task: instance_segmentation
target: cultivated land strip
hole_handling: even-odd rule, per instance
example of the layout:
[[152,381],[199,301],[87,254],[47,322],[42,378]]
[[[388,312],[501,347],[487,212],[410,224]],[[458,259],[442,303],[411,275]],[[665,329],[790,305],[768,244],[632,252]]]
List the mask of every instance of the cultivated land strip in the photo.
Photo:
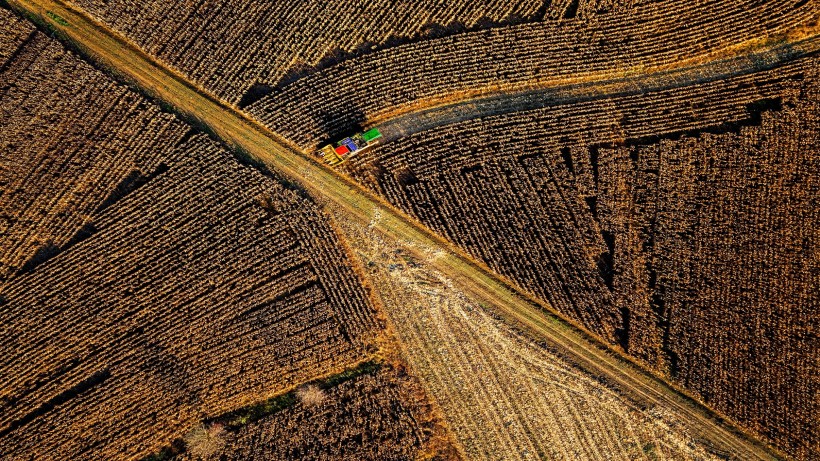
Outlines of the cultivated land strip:
[[[159,63],[116,34],[73,7],[57,0],[6,0],[12,8],[50,29],[89,58],[189,120],[201,126],[230,146],[300,184],[317,200],[338,207],[351,218],[370,226],[390,238],[401,240],[420,254],[428,256],[429,264],[449,277],[467,293],[484,303],[529,334],[547,342],[574,363],[649,406],[658,405],[674,409],[688,417],[691,432],[697,437],[708,441],[716,450],[729,453],[741,459],[770,459],[778,457],[774,451],[722,422],[720,418],[634,364],[622,355],[604,346],[581,328],[562,319],[541,301],[535,300],[416,221],[339,173],[320,163],[316,159],[227,104],[214,98],[179,74]],[[600,81],[600,90],[605,92],[611,81]]]
[[693,438],[677,414],[662,407],[647,407],[614,390],[607,382],[601,382],[526,335],[520,335],[495,315],[468,299],[445,277],[405,251],[397,242],[384,239],[380,234],[337,215],[337,221],[369,271],[369,278],[380,294],[385,311],[400,339],[405,358],[440,406],[465,459],[507,460],[558,459],[597,459],[624,460],[647,459],[717,459],[707,452],[703,443]]
[[474,97],[442,104],[427,102],[428,106],[400,114],[394,111],[388,119],[381,121],[377,119],[369,121],[368,127],[378,127],[387,142],[445,125],[481,118],[554,106],[668,90],[720,80],[774,69],[788,62],[820,51],[820,35],[810,35],[793,41],[773,40],[771,44],[764,42],[739,54],[726,56],[728,52],[716,53],[724,57],[670,69],[649,69],[637,75],[629,75],[629,70],[622,75],[595,81],[568,82],[561,84],[548,84],[543,87]]

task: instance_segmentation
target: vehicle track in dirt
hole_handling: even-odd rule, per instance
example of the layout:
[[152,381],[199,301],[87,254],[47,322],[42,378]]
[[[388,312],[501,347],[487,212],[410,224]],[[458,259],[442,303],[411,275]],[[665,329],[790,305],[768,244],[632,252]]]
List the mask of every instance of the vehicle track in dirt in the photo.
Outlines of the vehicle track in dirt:
[[582,81],[559,84],[546,84],[538,88],[471,97],[461,100],[442,103],[427,101],[428,107],[421,107],[410,112],[393,113],[388,120],[372,120],[367,124],[368,128],[377,127],[384,136],[384,142],[391,142],[413,134],[464,121],[555,106],[662,91],[711,82],[773,69],[793,60],[813,54],[820,50],[820,35],[809,35],[794,41],[778,40],[749,47],[740,54],[731,55],[730,49],[723,52],[724,56],[710,61],[704,57],[692,59],[690,63],[674,68],[645,69],[640,72],[632,70],[597,81]]

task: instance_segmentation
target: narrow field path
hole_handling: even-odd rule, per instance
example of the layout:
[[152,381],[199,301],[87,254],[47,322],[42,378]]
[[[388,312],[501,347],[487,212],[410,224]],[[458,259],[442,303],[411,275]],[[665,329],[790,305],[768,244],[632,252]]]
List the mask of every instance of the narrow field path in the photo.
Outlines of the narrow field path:
[[[553,347],[564,357],[647,406],[659,405],[684,415],[694,436],[739,459],[773,459],[779,456],[773,449],[749,437],[676,389],[632,363],[626,356],[606,346],[580,327],[565,320],[542,301],[529,297],[508,280],[502,278],[409,216],[317,160],[312,153],[306,153],[228,104],[210,95],[181,75],[158,62],[121,37],[73,6],[58,0],[6,0],[11,7],[46,28],[53,30],[57,36],[95,63],[173,110],[183,118],[210,132],[236,151],[263,164],[289,180],[299,184],[318,202],[336,207],[351,219],[368,225],[388,238],[398,240],[426,259],[430,254],[429,264],[447,276],[466,293],[488,306],[513,325]],[[604,79],[596,91],[606,92],[610,81]]]
[[368,128],[375,127],[381,131],[386,143],[417,133],[434,129],[441,126],[469,120],[554,106],[661,91],[716,81],[773,69],[792,61],[816,53],[820,48],[820,35],[812,34],[793,41],[780,40],[747,49],[733,55],[731,49],[715,53],[722,58],[712,60],[694,59],[675,68],[638,70],[626,69],[621,76],[613,76],[594,81],[565,82],[545,85],[538,88],[473,97],[441,104],[430,101],[428,107],[424,107],[424,102],[410,112],[392,115],[389,119],[381,121],[375,120],[369,122]]

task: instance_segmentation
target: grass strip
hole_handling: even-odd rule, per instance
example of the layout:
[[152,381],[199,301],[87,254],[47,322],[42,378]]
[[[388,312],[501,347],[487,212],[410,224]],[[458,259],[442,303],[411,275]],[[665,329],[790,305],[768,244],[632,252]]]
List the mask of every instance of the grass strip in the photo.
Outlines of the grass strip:
[[[245,426],[293,406],[298,403],[297,388],[285,393],[274,396],[266,400],[202,421],[204,426],[222,425],[227,431],[236,432]],[[302,385],[314,385],[324,390],[330,389],[361,376],[374,374],[385,365],[375,360],[371,360],[360,364],[355,367],[327,377],[307,382]],[[143,458],[139,461],[167,461],[172,460],[187,450],[183,439],[177,438],[168,446],[164,447],[158,452]]]

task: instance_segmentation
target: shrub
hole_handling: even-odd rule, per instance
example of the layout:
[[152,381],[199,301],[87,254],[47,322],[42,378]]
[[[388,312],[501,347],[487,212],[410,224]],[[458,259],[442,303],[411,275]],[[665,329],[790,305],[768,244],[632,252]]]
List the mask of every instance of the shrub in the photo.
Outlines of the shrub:
[[197,427],[187,434],[184,439],[188,453],[195,458],[208,458],[219,450],[224,444],[223,438],[225,430],[221,424],[215,424],[208,427],[201,425]]
[[325,391],[313,384],[309,384],[299,388],[297,391],[297,396],[302,404],[307,407],[317,406],[324,402],[326,395]]

